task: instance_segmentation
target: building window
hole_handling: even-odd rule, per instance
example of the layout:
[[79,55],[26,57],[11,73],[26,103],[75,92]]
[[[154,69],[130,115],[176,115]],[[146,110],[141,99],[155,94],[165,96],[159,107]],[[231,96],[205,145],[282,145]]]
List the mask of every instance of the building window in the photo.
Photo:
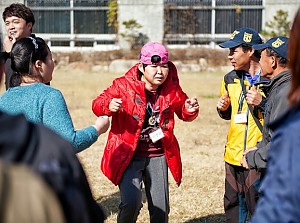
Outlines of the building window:
[[37,33],[60,33],[58,34],[64,33],[69,34],[71,33],[71,29],[70,12],[59,11],[49,10],[34,10],[33,8],[33,12],[35,17],[36,23],[35,23],[33,31]]
[[215,14],[216,12],[215,23],[215,33],[220,34],[228,33],[232,33],[236,29],[242,27],[250,27],[260,32],[262,28],[262,0],[253,0],[249,1],[245,0],[226,0],[228,1],[220,0],[216,0],[216,7]]
[[65,46],[65,41],[70,41],[70,44],[74,46],[93,46],[101,41],[106,43],[108,39],[112,42],[115,35],[114,30],[108,26],[107,21],[108,0],[27,0],[25,4],[32,9],[35,16],[36,23],[33,30],[36,33],[41,34],[42,37],[49,42],[51,46]]
[[82,34],[86,33],[87,34],[96,34],[94,33],[101,34],[111,34],[113,33],[113,29],[107,25],[106,12],[107,11],[101,10],[90,11],[80,10],[76,10],[74,13],[74,33],[78,34]]
[[262,28],[262,20],[263,0],[214,0],[164,0],[165,9],[164,10],[165,16],[164,21],[165,29],[164,38],[167,43],[172,44],[205,44],[222,40],[235,29],[241,27],[250,27],[257,30],[259,32]]

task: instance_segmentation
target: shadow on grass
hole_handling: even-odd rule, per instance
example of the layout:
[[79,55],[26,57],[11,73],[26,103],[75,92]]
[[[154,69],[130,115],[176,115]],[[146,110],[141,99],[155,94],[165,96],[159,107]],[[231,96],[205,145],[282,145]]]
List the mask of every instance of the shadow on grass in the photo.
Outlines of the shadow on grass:
[[[108,216],[116,213],[120,210],[118,208],[120,201],[120,196],[119,192],[106,196],[100,197],[99,196],[96,200],[98,204],[101,207],[105,214],[105,216]],[[146,198],[144,189],[143,188],[142,198],[142,202],[144,203],[146,202]]]
[[210,215],[201,217],[194,219],[189,220],[184,222],[185,223],[224,223],[225,221],[225,215],[223,214],[216,214],[214,215]]
[[98,197],[97,200],[98,205],[100,205],[102,209],[105,213],[105,216],[109,216],[110,215],[118,212],[118,206],[120,201],[120,197],[119,192],[112,194],[108,196]]
[[[105,214],[105,216],[107,216],[115,214],[118,212],[118,207],[120,200],[120,196],[119,192],[106,196],[100,197],[97,198],[97,202],[101,207]],[[210,215],[197,218],[186,221],[183,223],[224,223],[225,221],[225,215],[223,214],[216,214],[214,215]],[[144,189],[143,192],[143,203],[147,201],[146,200]]]

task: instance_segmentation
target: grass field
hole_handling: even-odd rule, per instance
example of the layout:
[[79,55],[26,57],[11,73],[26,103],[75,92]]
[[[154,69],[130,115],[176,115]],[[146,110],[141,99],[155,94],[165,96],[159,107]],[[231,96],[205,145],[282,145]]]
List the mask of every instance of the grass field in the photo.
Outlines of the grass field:
[[[229,123],[219,118],[216,111],[216,104],[219,93],[220,81],[225,71],[211,73],[207,72],[195,73],[179,74],[182,88],[190,97],[197,96],[200,106],[200,115],[193,123],[185,123],[176,119],[175,133],[181,146],[181,150],[183,166],[183,178],[181,186],[178,188],[170,173],[169,177],[171,210],[170,208],[170,223],[213,223],[224,222],[223,202],[224,184],[224,171],[223,152]],[[78,129],[94,123],[95,117],[91,110],[91,102],[102,90],[109,86],[114,78],[123,74],[111,74],[103,72],[95,72],[79,70],[72,70],[65,68],[60,68],[55,70],[51,85],[56,88],[60,89],[65,97],[75,126]],[[118,188],[105,178],[99,168],[104,146],[107,138],[107,133],[99,137],[98,141],[90,148],[78,154],[88,177],[93,193],[94,197],[103,208],[107,216],[106,223],[116,222],[116,216],[118,209],[119,199]],[[139,215],[138,222],[149,222],[146,199],[144,201],[144,206]]]

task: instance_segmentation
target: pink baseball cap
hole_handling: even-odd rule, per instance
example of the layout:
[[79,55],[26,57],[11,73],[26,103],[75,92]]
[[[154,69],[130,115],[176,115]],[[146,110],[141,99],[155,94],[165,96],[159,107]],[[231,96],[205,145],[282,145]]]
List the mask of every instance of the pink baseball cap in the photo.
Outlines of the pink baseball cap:
[[168,62],[168,52],[165,46],[164,47],[161,43],[155,42],[149,42],[142,47],[140,55],[140,61],[144,64],[148,64],[146,65],[153,64],[152,59],[152,57],[157,55],[158,56],[161,58],[160,61],[154,62],[156,64],[164,64]]

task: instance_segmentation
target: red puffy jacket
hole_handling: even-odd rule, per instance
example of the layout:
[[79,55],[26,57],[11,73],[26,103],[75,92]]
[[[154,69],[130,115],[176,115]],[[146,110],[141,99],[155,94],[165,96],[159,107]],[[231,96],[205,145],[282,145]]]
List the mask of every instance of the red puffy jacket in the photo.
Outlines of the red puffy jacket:
[[[93,100],[92,109],[96,116],[106,115],[112,117],[111,129],[109,133],[107,142],[102,159],[101,168],[106,177],[116,185],[119,183],[125,170],[129,164],[133,156],[138,143],[139,138],[142,128],[146,112],[146,106],[145,83],[139,79],[138,64],[136,64],[123,76],[115,79],[110,87],[103,91],[97,98]],[[179,119],[186,121],[192,121],[197,117],[198,112],[189,113],[184,107],[185,101],[188,97],[182,90],[180,86],[176,68],[173,63],[169,62],[169,73],[166,81],[162,84],[160,94],[158,98],[161,116],[159,124],[165,136],[161,140],[168,166],[177,184],[180,185],[182,176],[182,167],[179,144],[174,134],[174,113],[176,113]],[[109,103],[114,98],[121,98],[123,108],[114,114],[109,109]]]

